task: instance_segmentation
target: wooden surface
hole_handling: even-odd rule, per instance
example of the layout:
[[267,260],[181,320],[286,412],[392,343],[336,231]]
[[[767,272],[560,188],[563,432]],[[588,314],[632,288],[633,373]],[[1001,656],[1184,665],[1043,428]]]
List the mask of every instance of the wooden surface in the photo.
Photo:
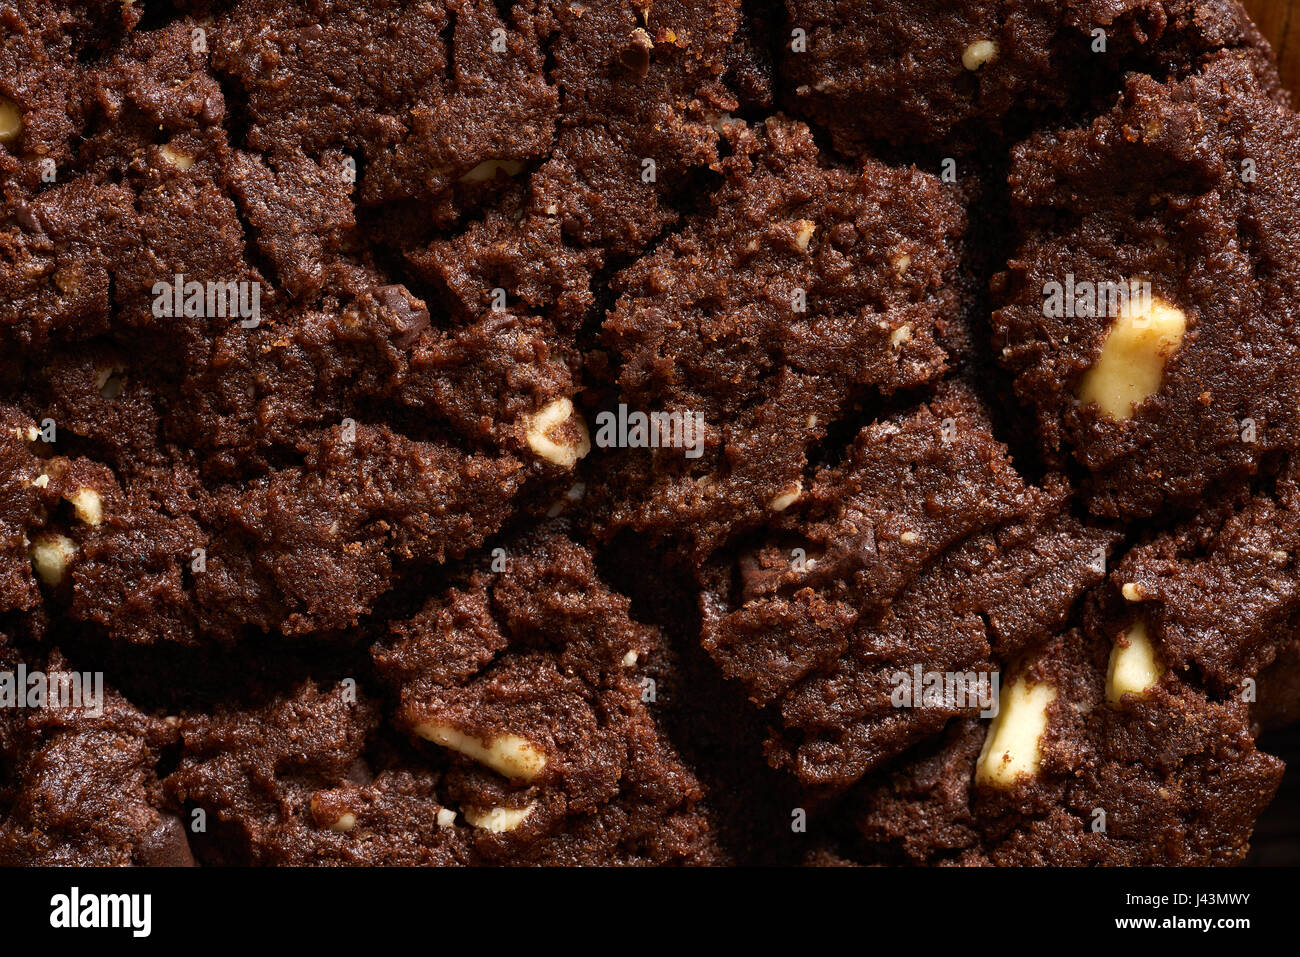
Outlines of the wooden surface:
[[1244,0],[1246,6],[1264,34],[1268,37],[1278,55],[1283,79],[1296,96],[1300,98],[1300,0]]

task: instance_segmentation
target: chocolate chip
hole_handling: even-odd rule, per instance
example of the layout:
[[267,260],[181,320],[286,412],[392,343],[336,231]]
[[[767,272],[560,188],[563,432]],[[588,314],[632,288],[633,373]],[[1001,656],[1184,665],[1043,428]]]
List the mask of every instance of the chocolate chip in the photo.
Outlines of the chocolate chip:
[[630,36],[628,44],[620,54],[620,62],[639,77],[644,77],[648,72],[650,61],[650,52],[653,48],[653,43],[645,30],[638,28]]
[[157,824],[142,841],[135,853],[135,863],[146,866],[195,867],[195,862],[183,823],[179,817],[173,814],[161,812]]
[[44,235],[44,229],[39,219],[30,205],[20,201],[15,205],[14,218],[22,228],[36,235]]
[[430,314],[423,301],[411,294],[404,285],[396,284],[379,287],[374,291],[375,299],[379,302],[391,327],[393,342],[400,348],[409,348],[430,325]]

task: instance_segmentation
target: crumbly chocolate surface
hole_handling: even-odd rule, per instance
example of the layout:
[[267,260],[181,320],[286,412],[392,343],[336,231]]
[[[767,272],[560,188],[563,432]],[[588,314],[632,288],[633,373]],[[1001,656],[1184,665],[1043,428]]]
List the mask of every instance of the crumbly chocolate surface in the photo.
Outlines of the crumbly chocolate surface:
[[1072,0],[1068,3],[763,0],[332,2],[0,1],[0,865],[1239,864],[1284,770],[1254,739],[1300,718],[1300,226],[1300,127],[1263,39],[1235,0]]
[[974,783],[983,735],[975,721],[954,722],[911,763],[885,780],[865,784],[853,797],[857,852],[867,861],[971,865],[1208,865],[1237,863],[1244,858],[1254,820],[1273,795],[1282,776],[1282,762],[1253,748],[1245,703],[1216,703],[1171,675],[1145,698],[1114,707],[1105,704],[1104,676],[1111,643],[1103,633],[1092,639],[1074,630],[1060,635],[1035,659],[1032,678],[1052,684],[1067,693],[1050,707],[1040,775],[1009,790],[979,789]]
[[[1224,53],[1210,59],[1194,77],[1164,84],[1142,75],[1128,80],[1119,104],[1085,128],[1037,135],[1015,149],[1009,176],[1020,244],[1004,275],[1006,304],[993,317],[1003,363],[1015,373],[1017,393],[1036,410],[1045,453],[1055,459],[1068,452],[1089,471],[1083,487],[1094,513],[1128,518],[1152,515],[1167,505],[1195,505],[1217,484],[1252,474],[1270,451],[1293,451],[1300,440],[1300,400],[1294,370],[1300,358],[1296,328],[1278,304],[1292,301],[1300,284],[1300,228],[1281,210],[1292,208],[1298,159],[1289,146],[1300,132],[1296,114],[1268,98],[1249,59]],[[1186,317],[1185,345],[1166,361],[1160,390],[1122,423],[1077,400],[1080,379],[1093,364],[1106,329],[1106,316],[1044,317],[1041,289],[1054,275],[1148,284],[1154,299],[1174,304]]]

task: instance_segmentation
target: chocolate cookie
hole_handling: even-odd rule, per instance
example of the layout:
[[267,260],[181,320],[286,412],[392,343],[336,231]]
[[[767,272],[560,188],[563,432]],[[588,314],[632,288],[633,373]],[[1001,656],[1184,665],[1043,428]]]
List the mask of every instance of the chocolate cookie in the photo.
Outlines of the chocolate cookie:
[[411,865],[1236,863],[1282,772],[1253,739],[1300,716],[1300,619],[1296,591],[1300,450],[1300,236],[1294,221],[1300,130],[1265,43],[1235,0],[1070,0],[1066,3],[688,0],[367,2],[20,0],[0,6],[0,864]]

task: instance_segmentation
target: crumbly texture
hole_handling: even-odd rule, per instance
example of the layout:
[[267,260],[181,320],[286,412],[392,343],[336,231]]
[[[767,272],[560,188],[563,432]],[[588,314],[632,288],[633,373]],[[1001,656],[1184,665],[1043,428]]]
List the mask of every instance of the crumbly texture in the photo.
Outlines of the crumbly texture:
[[[628,600],[609,591],[595,573],[590,554],[555,529],[510,545],[503,572],[473,572],[466,583],[429,599],[414,617],[391,623],[391,637],[373,648],[383,697],[370,697],[348,678],[325,690],[308,683],[258,708],[180,716],[181,757],[165,784],[178,803],[212,810],[216,852],[237,863],[438,865],[459,863],[608,864],[718,863],[724,860],[697,782],[657,726],[654,692],[641,673],[660,651],[657,631],[628,618]],[[430,727],[483,742],[520,739],[542,768],[534,776],[530,764],[516,775],[430,733]],[[491,813],[524,815],[514,827],[501,831],[491,824]]]
[[1176,864],[1198,866],[1238,863],[1244,858],[1254,820],[1272,797],[1282,777],[1282,762],[1255,749],[1249,730],[1248,709],[1242,701],[1216,702],[1172,675],[1147,697],[1114,705],[1105,700],[1104,684],[1109,643],[1101,629],[1092,637],[1069,631],[1041,650],[1021,673],[1058,688],[1058,698],[1049,708],[1040,775],[1005,791],[979,786],[974,776],[984,734],[976,721],[954,722],[904,768],[878,781],[865,783],[852,798],[858,808],[853,843],[862,860],[898,863],[1023,866]]
[[[1198,521],[1186,523],[1130,550],[1111,574],[1110,605],[1141,615],[1156,635],[1166,663],[1181,672],[1194,671],[1207,687],[1226,694],[1245,676],[1254,676],[1271,666],[1295,633],[1300,614],[1300,587],[1294,567],[1300,548],[1300,492],[1293,466],[1283,474],[1270,476],[1265,488],[1228,495]],[[1294,706],[1295,700],[1283,687],[1258,691],[1259,708],[1270,712]]]
[[[1084,129],[1039,134],[1015,149],[1009,178],[1021,242],[1000,283],[1007,304],[995,314],[996,344],[1022,399],[1036,410],[1044,453],[1055,460],[1071,457],[1086,469],[1089,506],[1097,514],[1128,518],[1152,515],[1171,506],[1196,505],[1214,485],[1254,473],[1265,454],[1300,446],[1300,390],[1293,372],[1300,360],[1300,336],[1288,316],[1300,301],[1300,228],[1290,214],[1300,162],[1293,148],[1300,131],[1297,115],[1270,100],[1246,59],[1226,53],[1215,57],[1194,77],[1164,84],[1146,76],[1129,80],[1120,104]],[[1081,378],[1099,362],[1111,316],[1057,315],[1044,303],[1044,288],[1070,275],[1105,283],[1147,282],[1153,297],[1185,315],[1182,345],[1165,355],[1158,392],[1138,402],[1131,417],[1118,421],[1080,395]]]
[[1059,511],[1064,491],[1053,481],[1049,488],[1027,488],[993,438],[976,396],[959,386],[904,418],[863,428],[842,467],[820,471],[803,504],[774,525],[766,542],[739,554],[731,565],[708,569],[702,602],[703,642],[725,674],[743,683],[755,705],[770,706],[777,726],[767,745],[770,757],[810,786],[840,789],[958,716],[979,713],[979,705],[898,708],[890,703],[897,672],[992,671],[991,656],[1011,661],[1030,643],[1062,626],[1083,589],[1097,583],[1116,535],[1086,528]]
[[[0,865],[817,865],[1224,864],[1240,862],[1283,771],[1254,738],[1300,719],[1300,340],[1291,317],[1300,313],[1299,126],[1265,43],[1235,0],[884,2],[689,0],[364,2],[0,2]],[[1044,290],[1065,281],[1151,284],[1145,308],[1051,315]],[[102,678],[102,707],[19,695],[18,674]],[[997,682],[1000,700],[925,691],[913,678]]]
[[847,4],[826,0],[790,0],[783,46],[784,91],[793,111],[813,116],[830,131],[839,147],[849,153],[869,152],[873,142],[941,147],[966,152],[1064,113],[1076,114],[1103,105],[1125,72],[1133,69],[1156,77],[1179,76],[1195,71],[1204,57],[1222,49],[1242,50],[1273,94],[1284,95],[1260,34],[1236,0],[1067,0],[1051,3],[993,0],[952,3],[938,0],[868,0]]
[[616,493],[605,528],[688,538],[691,555],[700,559],[737,534],[768,521],[803,480],[811,448],[825,439],[828,427],[843,418],[853,400],[867,394],[884,395],[938,381],[950,361],[943,340],[957,320],[956,279],[964,217],[960,207],[932,175],[870,163],[859,171],[823,167],[810,130],[802,124],[771,119],[758,129],[728,125],[735,153],[724,165],[725,180],[703,211],[649,255],[613,278],[620,297],[604,323],[604,338],[619,364],[618,395],[630,407],[700,417],[704,428],[696,458],[684,448],[659,449],[647,475],[644,461],[618,461],[601,488]]
[[[176,743],[176,728],[166,720],[143,713],[109,688],[97,715],[78,707],[5,708],[0,713],[0,755],[4,760],[4,772],[0,779],[0,805],[6,810],[0,826],[0,866],[191,866],[194,862],[183,821],[167,807],[157,769],[164,752]],[[69,662],[56,652],[42,659],[22,656],[0,635],[0,660],[7,672],[16,673],[19,666],[48,675],[71,673]]]

